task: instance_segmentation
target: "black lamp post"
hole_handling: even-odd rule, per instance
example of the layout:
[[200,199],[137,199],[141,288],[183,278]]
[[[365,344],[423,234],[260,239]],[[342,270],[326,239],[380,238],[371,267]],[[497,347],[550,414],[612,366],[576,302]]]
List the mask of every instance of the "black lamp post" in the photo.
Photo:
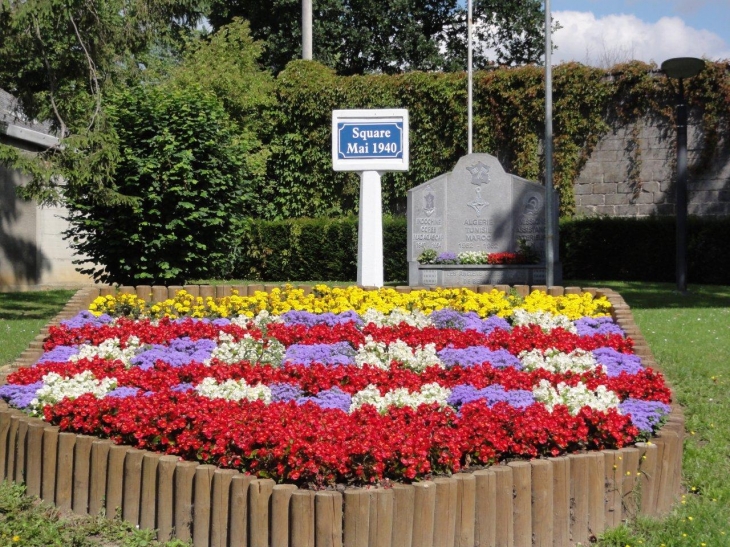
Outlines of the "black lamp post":
[[687,167],[687,110],[685,102],[683,79],[697,76],[703,69],[706,63],[699,58],[684,57],[670,59],[663,62],[661,66],[662,71],[670,78],[678,79],[678,90],[676,106],[677,154],[677,177],[675,209],[676,219],[676,281],[678,291],[685,293],[687,289],[687,180],[688,176]]

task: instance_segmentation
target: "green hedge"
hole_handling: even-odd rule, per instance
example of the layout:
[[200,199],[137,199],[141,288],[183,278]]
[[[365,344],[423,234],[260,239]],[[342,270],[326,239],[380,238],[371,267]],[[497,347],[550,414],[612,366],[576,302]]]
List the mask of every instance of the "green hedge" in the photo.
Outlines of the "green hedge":
[[[241,250],[236,255],[233,277],[271,281],[300,281],[315,280],[352,281],[356,279],[357,242],[357,217],[304,219],[280,221],[252,221],[243,229]],[[564,220],[560,224],[560,253],[564,279],[656,281],[675,281],[675,224],[673,218],[620,219],[608,217]],[[688,225],[688,279],[690,283],[730,284],[730,219],[705,219],[690,217]],[[405,217],[385,217],[384,222],[384,272],[386,282],[407,282],[406,244],[407,230]]]
[[[357,278],[357,239],[358,217],[350,216],[342,218],[295,219],[280,221],[251,221],[243,228],[241,249],[235,254],[234,278],[258,279],[269,281],[305,281],[309,280],[352,281]],[[383,222],[384,274],[386,281],[403,281],[407,279],[406,247],[406,221],[404,217],[386,217]]]

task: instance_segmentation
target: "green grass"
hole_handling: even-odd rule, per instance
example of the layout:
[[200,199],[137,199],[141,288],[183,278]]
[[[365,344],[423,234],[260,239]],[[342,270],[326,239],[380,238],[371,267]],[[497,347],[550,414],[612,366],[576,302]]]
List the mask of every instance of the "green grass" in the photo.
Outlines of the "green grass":
[[70,290],[50,290],[52,291],[33,292],[0,293],[0,366],[10,363],[17,358],[44,326],[59,312],[75,292]]
[[[603,535],[597,545],[604,547],[664,546],[669,547],[699,546],[714,547],[730,546],[730,443],[730,291],[730,287],[708,286],[690,286],[688,294],[679,294],[672,284],[569,281],[566,285],[579,286],[609,287],[619,291],[628,303],[662,370],[673,387],[677,401],[685,407],[688,435],[685,445],[683,471],[686,494],[669,516],[661,521],[643,518]],[[121,522],[101,519],[60,516],[55,510],[22,496],[22,487],[1,484],[0,489],[0,545],[66,545],[120,547],[155,545],[149,533],[136,530]],[[0,295],[0,364],[11,360],[24,349],[45,322],[57,313],[70,295],[70,290],[53,292]],[[19,542],[12,542],[13,536],[18,536]],[[11,343],[16,350],[6,350]]]

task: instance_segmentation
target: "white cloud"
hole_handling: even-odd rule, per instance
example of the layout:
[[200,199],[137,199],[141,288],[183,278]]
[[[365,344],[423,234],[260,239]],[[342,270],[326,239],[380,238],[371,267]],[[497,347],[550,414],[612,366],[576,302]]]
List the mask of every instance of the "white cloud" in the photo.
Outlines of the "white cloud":
[[553,12],[553,17],[563,27],[555,33],[553,40],[558,49],[553,53],[553,63],[568,61],[576,61],[604,67],[634,59],[660,64],[663,60],[674,57],[692,56],[708,58],[713,60],[730,59],[730,46],[718,35],[707,30],[697,29],[687,26],[683,20],[677,17],[663,17],[655,23],[648,23],[632,15],[623,14],[606,16],[598,18],[591,12],[565,11]]

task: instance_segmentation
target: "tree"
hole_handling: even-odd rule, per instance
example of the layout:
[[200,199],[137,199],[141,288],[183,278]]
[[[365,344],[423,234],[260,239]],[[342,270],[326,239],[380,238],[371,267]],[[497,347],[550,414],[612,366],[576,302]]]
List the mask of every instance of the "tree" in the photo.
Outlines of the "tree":
[[[344,75],[372,72],[395,73],[411,70],[463,70],[466,66],[466,9],[459,0],[313,0],[313,40],[314,58]],[[543,29],[544,13],[541,0],[486,0],[475,4],[474,19],[480,46],[476,52],[475,65],[500,64],[522,64],[536,62],[541,58],[544,47]],[[288,62],[301,57],[301,0],[274,0],[267,2],[252,0],[211,0],[210,23],[217,29],[237,15],[250,21],[253,37],[265,43],[263,62],[277,74]]]
[[184,87],[165,85],[138,85],[113,93],[105,105],[107,120],[115,138],[119,153],[114,173],[114,190],[131,198],[128,203],[112,205],[98,201],[92,193],[77,193],[67,198],[71,228],[65,234],[79,254],[88,257],[78,262],[80,271],[106,283],[135,284],[181,284],[188,280],[225,275],[231,249],[235,246],[233,233],[236,219],[245,215],[252,197],[244,183],[246,149],[237,137],[236,127],[215,95],[193,84]]
[[[0,146],[0,160],[33,174],[33,181],[25,190],[26,196],[49,202],[61,200],[59,181],[64,180],[64,193],[94,193],[99,200],[123,202],[125,197],[114,192],[111,176],[116,158],[114,150],[110,149],[103,104],[105,95],[118,86],[137,81],[141,67],[160,57],[179,50],[184,36],[190,34],[205,10],[204,0],[39,0],[0,0],[0,86],[17,97],[25,115],[33,119],[50,120],[63,146],[45,151],[33,160],[15,154],[7,147]],[[90,155],[81,160],[77,151],[85,149]]]

